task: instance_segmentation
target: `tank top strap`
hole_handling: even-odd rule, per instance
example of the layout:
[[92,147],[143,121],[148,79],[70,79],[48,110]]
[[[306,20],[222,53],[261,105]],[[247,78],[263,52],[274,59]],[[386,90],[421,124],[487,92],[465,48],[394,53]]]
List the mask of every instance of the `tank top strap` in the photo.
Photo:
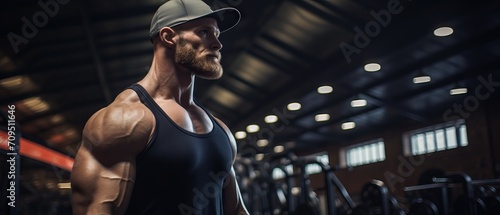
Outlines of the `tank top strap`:
[[193,100],[195,103],[197,105],[206,113],[212,122],[214,127],[216,126],[216,125],[220,127],[212,115],[213,114],[210,114],[208,110],[200,103],[196,97],[193,97]]
[[151,110],[154,116],[156,125],[152,134],[151,138],[146,145],[146,146],[138,155],[138,157],[141,157],[144,153],[148,151],[152,144],[155,140],[158,135],[158,130],[159,118],[158,120],[159,114],[159,110],[155,109],[154,101],[145,89],[140,85],[136,83],[128,87],[128,89],[130,89],[134,90],[137,94],[140,100],[147,108]]
[[137,83],[135,83],[130,86],[127,88],[133,90],[137,93],[140,100],[140,101],[151,109],[150,104],[152,104],[152,102],[154,102],[151,97],[150,97],[148,93],[142,86]]

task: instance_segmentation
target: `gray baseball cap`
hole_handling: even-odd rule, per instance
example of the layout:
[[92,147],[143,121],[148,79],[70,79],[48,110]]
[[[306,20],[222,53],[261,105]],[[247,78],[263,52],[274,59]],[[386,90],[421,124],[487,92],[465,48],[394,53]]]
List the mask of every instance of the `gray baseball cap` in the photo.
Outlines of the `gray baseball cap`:
[[157,36],[161,28],[166,27],[172,27],[197,19],[207,17],[212,17],[217,21],[219,29],[221,33],[230,29],[237,25],[240,20],[241,16],[240,12],[236,9],[231,7],[223,8],[214,11],[204,2],[200,0],[170,0],[160,6],[152,18],[150,29],[150,38],[152,39]]

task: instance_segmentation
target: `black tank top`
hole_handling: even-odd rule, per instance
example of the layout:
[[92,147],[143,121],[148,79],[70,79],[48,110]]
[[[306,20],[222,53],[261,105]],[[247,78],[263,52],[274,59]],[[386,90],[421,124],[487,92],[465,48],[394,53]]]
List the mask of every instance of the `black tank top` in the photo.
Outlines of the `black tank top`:
[[142,103],[146,105],[153,113],[156,121],[153,135],[144,151],[139,154],[136,159],[136,176],[131,198],[126,213],[128,215],[172,215],[183,214],[223,215],[222,191],[223,182],[231,167],[233,154],[227,134],[208,112],[207,113],[213,124],[213,129],[207,134],[197,134],[186,130],[177,125],[157,104],[142,86],[135,84],[130,86],[138,95]]

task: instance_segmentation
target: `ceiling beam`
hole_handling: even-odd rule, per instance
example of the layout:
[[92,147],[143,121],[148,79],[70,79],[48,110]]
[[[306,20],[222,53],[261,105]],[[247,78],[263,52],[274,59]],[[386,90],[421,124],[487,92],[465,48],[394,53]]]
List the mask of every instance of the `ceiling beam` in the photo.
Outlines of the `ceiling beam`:
[[[75,92],[82,91],[89,88],[98,87],[100,85],[92,81],[86,81],[84,82],[76,83],[72,83],[68,86],[54,86],[52,85],[44,86],[38,90],[25,93],[18,95],[8,97],[2,99],[0,104],[7,104],[12,103],[23,100],[29,98],[38,96],[41,97],[49,97],[56,94],[61,94],[59,93],[63,92],[67,93],[73,91]],[[141,74],[123,76],[118,79],[114,79],[110,80],[114,83],[115,82],[125,81],[134,79],[138,79],[144,75]]]
[[259,38],[266,40],[282,49],[283,50],[295,56],[302,61],[308,62],[309,64],[313,64],[317,63],[318,59],[314,57],[306,54],[300,50],[293,47],[270,34],[266,32],[267,33],[262,33]]
[[103,107],[107,105],[99,98],[92,99],[94,100],[81,101],[68,105],[64,106],[60,106],[60,105],[55,108],[52,108],[47,111],[39,113],[34,114],[20,119],[19,122],[21,125],[24,124],[29,124],[34,121],[42,118],[47,117],[58,114],[63,114],[68,113],[72,111],[86,109],[92,106],[99,107]]
[[[351,31],[353,25],[354,27],[357,23],[354,19],[349,13],[338,8],[330,4],[325,1],[305,1],[300,0],[296,1],[289,1],[300,7],[321,18],[322,19],[347,31]],[[317,7],[311,4],[318,4],[332,12],[328,13],[322,10]],[[334,13],[339,15],[331,14]]]
[[[391,102],[381,99],[369,94],[370,93],[364,92],[366,93],[361,94],[361,97],[365,97],[366,100],[372,104],[390,109],[395,111],[401,115],[409,119],[420,122],[428,120],[428,117],[421,115],[422,114],[413,113],[407,110],[400,105],[395,102]],[[411,97],[406,97],[409,98]]]
[[267,49],[256,44],[256,45],[247,51],[247,53],[264,62],[267,64],[288,75],[291,77],[295,76],[294,75],[293,71],[296,71],[298,67],[299,68],[303,68],[303,65],[307,65],[310,63],[299,58],[296,59],[296,62],[289,62],[272,52]]
[[82,22],[84,27],[88,42],[91,53],[98,78],[101,89],[104,97],[107,104],[111,103],[113,101],[106,77],[105,70],[104,72],[104,67],[100,58],[100,54],[97,48],[97,47],[89,22],[86,12],[82,6],[81,11]]
[[[42,66],[34,68],[26,68],[10,72],[0,72],[0,79],[4,79],[14,77],[19,75],[23,75],[38,74],[51,72],[55,70],[61,70],[70,71],[75,68],[84,67],[89,66],[89,59],[81,59],[68,62],[62,62],[57,64],[57,66]],[[148,50],[142,51],[137,51],[129,53],[124,53],[103,59],[105,64],[110,61],[119,60],[124,60],[121,58],[128,57],[141,57],[145,55],[150,55],[152,51]]]

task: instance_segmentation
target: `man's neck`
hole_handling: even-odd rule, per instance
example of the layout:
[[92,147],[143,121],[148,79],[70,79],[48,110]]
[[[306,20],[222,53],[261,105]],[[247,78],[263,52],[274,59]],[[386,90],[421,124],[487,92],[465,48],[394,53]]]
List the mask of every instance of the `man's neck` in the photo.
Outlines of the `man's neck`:
[[139,82],[148,92],[154,99],[173,99],[181,105],[183,106],[192,104],[195,77],[188,71],[181,71],[185,68],[180,68],[171,60],[167,60],[167,58],[160,58],[154,57],[151,67],[146,76]]

